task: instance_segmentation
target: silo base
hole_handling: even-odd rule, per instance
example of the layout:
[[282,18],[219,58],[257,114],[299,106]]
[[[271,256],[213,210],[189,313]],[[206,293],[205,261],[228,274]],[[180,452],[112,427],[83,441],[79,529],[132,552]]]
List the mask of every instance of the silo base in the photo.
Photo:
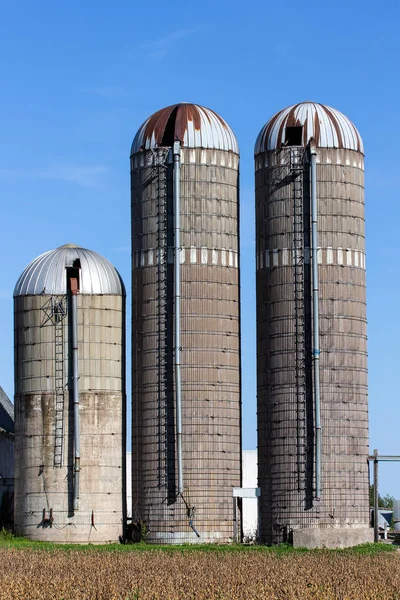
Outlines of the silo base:
[[181,532],[150,532],[146,537],[147,542],[155,544],[170,544],[174,545],[187,544],[227,544],[232,543],[233,540],[227,535],[220,532],[203,532],[197,536],[191,531],[187,532],[183,531]]
[[358,528],[349,526],[344,527],[314,528],[293,529],[293,547],[301,547],[310,549],[321,548],[342,548],[351,547],[365,543],[373,542],[373,528],[367,526]]

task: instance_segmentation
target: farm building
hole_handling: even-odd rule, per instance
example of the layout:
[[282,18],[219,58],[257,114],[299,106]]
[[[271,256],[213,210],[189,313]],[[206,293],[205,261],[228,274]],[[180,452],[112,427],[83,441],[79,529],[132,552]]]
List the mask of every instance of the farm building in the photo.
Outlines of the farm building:
[[[242,501],[242,521],[243,541],[255,541],[258,537],[258,512],[259,498],[255,497],[245,497]],[[242,463],[243,467],[242,476],[242,484],[243,488],[257,488],[258,473],[257,462],[257,450],[244,450],[242,453]]]
[[13,505],[14,483],[14,407],[2,388],[0,386],[0,526],[10,526],[13,522]]

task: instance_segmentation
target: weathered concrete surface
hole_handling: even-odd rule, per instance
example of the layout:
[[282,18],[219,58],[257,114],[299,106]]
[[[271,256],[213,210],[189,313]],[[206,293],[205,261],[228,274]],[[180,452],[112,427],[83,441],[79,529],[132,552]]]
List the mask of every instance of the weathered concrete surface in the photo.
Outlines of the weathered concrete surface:
[[[229,542],[234,537],[232,487],[240,485],[241,454],[240,364],[238,175],[239,157],[236,153],[214,150],[182,148],[181,176],[181,355],[184,498],[177,494],[174,381],[173,372],[173,289],[172,170],[164,150],[139,152],[131,157],[132,221],[132,280],[133,296],[132,319],[132,415],[133,423],[132,446],[132,518],[146,522],[147,540],[157,543]],[[193,524],[200,536],[190,526],[188,508],[194,507]]]
[[293,530],[293,547],[302,547],[310,549],[321,548],[346,548],[373,541],[374,536],[372,527],[362,527],[358,528],[349,526],[343,527],[306,528]]
[[125,302],[123,297],[107,295],[100,296],[78,295],[78,329],[80,428],[80,487],[79,510],[73,511],[73,414],[68,317],[63,321],[64,357],[61,370],[65,388],[63,412],[62,461],[60,466],[54,466],[57,416],[55,384],[55,325],[51,322],[44,323],[45,315],[42,308],[49,297],[44,296],[15,297],[16,394],[15,399],[15,526],[17,534],[41,541],[85,543],[102,543],[118,541],[123,529],[123,497],[125,489],[125,346]]
[[368,527],[369,522],[367,356],[366,287],[364,212],[364,156],[359,152],[341,149],[319,148],[317,154],[318,247],[317,254],[319,278],[320,374],[322,436],[322,491],[320,500],[315,499],[315,436],[313,384],[312,305],[312,280],[310,260],[310,212],[309,163],[306,155],[304,171],[291,170],[291,147],[256,155],[257,345],[258,459],[260,498],[260,535],[263,542],[273,544],[289,541],[293,529],[341,527]]

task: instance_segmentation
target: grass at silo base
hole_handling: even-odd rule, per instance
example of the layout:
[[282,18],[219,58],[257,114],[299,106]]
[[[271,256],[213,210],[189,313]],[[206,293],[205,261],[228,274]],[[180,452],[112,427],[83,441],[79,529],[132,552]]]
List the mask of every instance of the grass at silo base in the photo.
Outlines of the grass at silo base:
[[385,547],[369,545],[352,550],[332,551],[304,551],[287,548],[244,547],[156,548],[141,544],[137,546],[73,547],[36,544],[14,540],[0,540],[0,600],[217,600],[289,600],[293,599],[342,600],[400,599],[400,552],[385,551]]

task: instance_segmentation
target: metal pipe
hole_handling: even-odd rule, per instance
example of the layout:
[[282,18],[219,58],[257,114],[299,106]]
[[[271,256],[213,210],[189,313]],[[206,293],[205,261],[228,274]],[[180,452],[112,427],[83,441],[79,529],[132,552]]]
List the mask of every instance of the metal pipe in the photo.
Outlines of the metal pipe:
[[320,366],[319,359],[320,355],[319,334],[319,299],[318,266],[317,254],[318,248],[317,209],[317,193],[316,160],[317,153],[314,140],[310,140],[311,169],[311,238],[312,284],[313,306],[313,364],[314,386],[315,426],[315,470],[316,500],[320,500],[321,494],[321,415],[320,392]]
[[173,147],[173,200],[174,222],[174,303],[175,309],[174,318],[175,340],[174,366],[175,376],[176,419],[177,460],[178,472],[178,491],[181,495],[184,491],[183,476],[182,439],[182,414],[181,391],[180,354],[181,349],[180,330],[180,289],[181,285],[180,262],[180,255],[181,251],[180,242],[180,175],[181,145],[179,141],[175,141]]
[[193,523],[193,518],[189,519],[189,525],[199,539],[201,537]]
[[79,391],[78,387],[79,383],[78,360],[78,336],[77,313],[77,295],[78,291],[77,280],[71,277],[71,298],[72,340],[72,369],[73,391],[74,434],[74,477],[73,500],[73,506],[74,510],[79,510],[79,486],[80,464],[80,428],[79,405]]
[[400,462],[400,455],[370,455],[368,458],[369,461],[374,461],[376,460],[380,462]]
[[378,502],[378,450],[374,450],[374,458],[375,456],[374,463],[374,541],[375,543],[379,542],[379,517],[378,513],[379,509]]

